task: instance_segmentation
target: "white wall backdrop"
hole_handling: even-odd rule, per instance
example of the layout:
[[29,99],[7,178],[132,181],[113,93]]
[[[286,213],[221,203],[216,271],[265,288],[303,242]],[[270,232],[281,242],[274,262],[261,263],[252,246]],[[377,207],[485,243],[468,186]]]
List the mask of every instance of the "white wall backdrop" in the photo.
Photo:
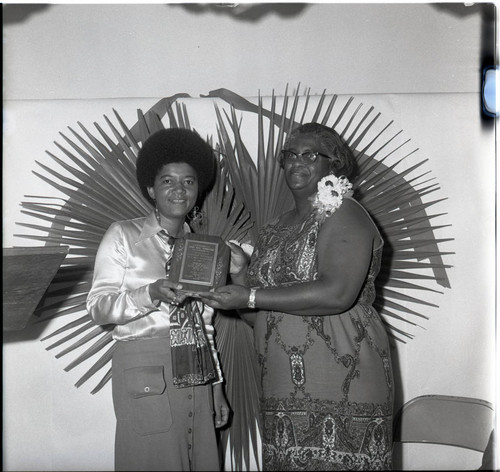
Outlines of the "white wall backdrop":
[[243,96],[254,96],[259,89],[265,94],[284,91],[286,83],[293,87],[300,83],[316,94],[326,89],[341,94],[476,92],[480,86],[479,66],[485,49],[491,48],[493,41],[493,5],[477,3],[467,6],[462,3],[350,3],[242,4],[233,9],[213,5],[173,4],[70,4],[12,5],[7,2],[4,11],[4,99],[47,99],[155,97],[169,96],[182,91],[196,96],[221,87],[236,90]]
[[[207,5],[197,12],[193,6],[171,5],[71,5],[57,4],[31,11],[19,10],[4,18],[3,247],[40,245],[14,235],[27,232],[14,223],[29,220],[18,207],[25,195],[58,196],[56,191],[33,174],[38,162],[51,163],[47,150],[61,156],[53,142],[62,142],[59,132],[70,135],[68,126],[78,129],[78,121],[91,130],[95,121],[104,126],[103,114],[112,118],[114,108],[129,126],[135,124],[137,108],[146,111],[161,98],[183,91],[195,98],[184,100],[194,127],[202,133],[215,133],[213,100],[198,97],[223,86],[256,103],[255,95],[283,94],[288,82],[292,91],[300,81],[302,89],[339,94],[342,101],[352,94],[356,101],[376,110],[419,149],[415,157],[429,159],[425,166],[440,185],[439,197],[448,197],[432,213],[447,213],[439,221],[452,226],[439,231],[455,239],[441,248],[455,253],[446,257],[451,288],[425,297],[440,308],[425,308],[429,320],[413,331],[416,337],[395,351],[401,379],[398,403],[423,394],[462,395],[495,401],[495,196],[496,174],[495,126],[481,116],[479,78],[484,39],[489,29],[486,13],[476,7],[417,4],[306,4],[290,17],[280,9],[251,22]],[[109,385],[96,395],[91,395],[92,381],[78,389],[73,386],[85,369],[63,372],[67,358],[56,359],[39,339],[66,322],[57,318],[48,325],[34,325],[22,331],[4,334],[3,356],[4,404],[3,435],[3,469],[8,471],[35,470],[113,470],[114,417]],[[404,446],[403,465],[404,469],[470,469],[480,466],[480,455],[471,453],[463,457],[445,448],[433,448],[425,454],[415,446]]]

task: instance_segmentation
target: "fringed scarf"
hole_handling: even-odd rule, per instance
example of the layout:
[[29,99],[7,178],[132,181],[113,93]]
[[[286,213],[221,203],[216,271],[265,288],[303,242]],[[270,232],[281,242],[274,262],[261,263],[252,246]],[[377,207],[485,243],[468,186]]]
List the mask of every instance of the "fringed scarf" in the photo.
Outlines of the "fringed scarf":
[[[202,317],[203,303],[189,298],[180,305],[170,305],[170,339],[173,379],[174,385],[179,388],[205,384],[216,379],[217,375],[214,361],[204,328],[204,322]],[[156,234],[166,247],[168,256],[165,267],[167,275],[169,271],[175,239],[163,230]]]
[[172,306],[170,314],[170,339],[173,379],[174,385],[179,388],[205,384],[216,379],[217,375],[211,350],[206,337],[202,315],[203,303],[188,299],[180,306]]

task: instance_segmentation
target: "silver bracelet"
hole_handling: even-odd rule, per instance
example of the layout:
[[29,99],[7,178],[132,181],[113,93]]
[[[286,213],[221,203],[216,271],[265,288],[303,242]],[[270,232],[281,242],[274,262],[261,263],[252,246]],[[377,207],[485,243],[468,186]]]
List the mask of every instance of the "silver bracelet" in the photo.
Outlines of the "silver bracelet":
[[249,298],[247,303],[247,307],[253,309],[255,308],[255,304],[256,290],[258,289],[254,288],[251,288],[250,291]]

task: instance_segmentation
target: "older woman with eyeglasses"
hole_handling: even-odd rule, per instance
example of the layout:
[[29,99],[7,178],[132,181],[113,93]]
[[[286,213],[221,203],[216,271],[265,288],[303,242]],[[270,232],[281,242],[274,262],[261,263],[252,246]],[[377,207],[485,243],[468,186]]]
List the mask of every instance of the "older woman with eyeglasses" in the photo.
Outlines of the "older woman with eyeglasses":
[[167,278],[175,240],[191,231],[185,217],[209,189],[215,177],[216,161],[211,147],[195,132],[185,129],[169,129],[156,132],[145,141],[139,152],[136,172],[139,185],[144,195],[154,207],[148,216],[113,223],[104,236],[96,256],[93,284],[87,299],[87,309],[96,324],[113,324],[113,338],[117,341],[112,361],[112,392],[116,419],[115,470],[176,471],[200,470],[212,471],[220,469],[215,427],[223,427],[228,422],[229,408],[224,395],[221,371],[214,342],[213,309],[179,292],[182,287]]
[[366,211],[354,198],[351,183],[356,167],[352,152],[334,130],[316,123],[308,123],[294,129],[288,137],[279,159],[295,202],[294,208],[263,228],[248,265],[244,253],[232,245],[232,284],[205,295],[204,300],[214,308],[239,309],[242,317],[253,325],[258,360],[261,368],[262,394],[261,400],[263,456],[264,470],[386,470],[392,468],[392,426],[394,385],[388,336],[381,318],[372,305],[375,299],[374,281],[380,268],[383,241],[376,226]]

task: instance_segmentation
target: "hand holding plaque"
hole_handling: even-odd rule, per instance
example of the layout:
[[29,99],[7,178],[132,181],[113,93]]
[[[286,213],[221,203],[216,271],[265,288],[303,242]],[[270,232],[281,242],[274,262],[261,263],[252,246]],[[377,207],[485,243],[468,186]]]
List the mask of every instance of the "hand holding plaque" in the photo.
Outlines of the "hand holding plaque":
[[230,256],[230,249],[220,237],[211,235],[188,233],[182,238],[177,239],[174,246],[170,269],[168,276],[169,280],[183,284],[182,292],[188,292],[194,296],[199,292],[206,292],[216,287],[226,285]]

